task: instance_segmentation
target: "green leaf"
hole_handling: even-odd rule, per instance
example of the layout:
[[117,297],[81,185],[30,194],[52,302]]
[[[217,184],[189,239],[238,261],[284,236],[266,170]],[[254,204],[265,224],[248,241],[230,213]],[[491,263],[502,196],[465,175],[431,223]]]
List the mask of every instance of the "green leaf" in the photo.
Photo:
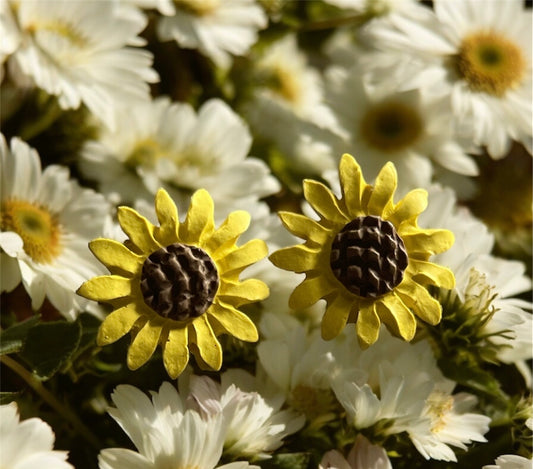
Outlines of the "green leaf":
[[40,379],[47,380],[60,370],[69,360],[80,344],[82,329],[80,322],[57,321],[41,323],[30,329],[27,336],[26,342],[21,354],[35,374]]
[[310,461],[310,454],[301,452],[299,453],[282,453],[273,455],[273,457],[261,463],[261,467],[264,469],[307,469],[309,465]]
[[13,401],[19,396],[19,392],[0,392],[0,405],[3,405],[8,404]]
[[0,355],[19,352],[23,347],[26,341],[29,330],[34,326],[40,322],[40,316],[35,316],[16,324],[0,332]]

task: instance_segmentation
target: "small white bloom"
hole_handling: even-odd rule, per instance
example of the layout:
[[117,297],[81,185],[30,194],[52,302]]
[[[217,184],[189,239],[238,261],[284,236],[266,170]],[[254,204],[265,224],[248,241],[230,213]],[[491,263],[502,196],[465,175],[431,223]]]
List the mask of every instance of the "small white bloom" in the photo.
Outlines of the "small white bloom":
[[242,390],[233,383],[228,383],[222,374],[222,385],[205,376],[192,376],[190,380],[190,394],[204,416],[212,416],[222,413],[225,426],[224,453],[234,458],[242,458],[258,460],[270,458],[270,453],[280,447],[283,443],[283,438],[299,430],[304,424],[304,417],[289,411],[281,411],[268,404],[258,392],[246,392]]
[[252,213],[256,212],[259,198],[276,193],[279,189],[279,183],[270,173],[266,164],[257,158],[247,157],[252,141],[248,126],[227,104],[218,99],[212,99],[203,104],[197,114],[189,104],[173,103],[165,96],[153,101],[119,109],[118,128],[114,131],[103,129],[98,140],[88,142],[83,151],[81,169],[86,176],[97,181],[102,192],[106,194],[117,194],[120,199],[131,202],[138,198],[150,199],[160,187],[166,188],[181,209],[186,209],[192,191],[201,188],[207,189],[217,203],[215,218],[220,221],[231,210],[248,209]]
[[531,152],[532,138],[531,116],[532,112],[531,11],[526,11],[521,0],[489,0],[482,2],[475,0],[454,1],[436,0],[434,4],[435,13],[425,21],[414,20],[407,17],[398,18],[394,23],[394,29],[388,24],[368,24],[367,34],[378,48],[396,54],[402,52],[413,58],[413,68],[401,79],[405,87],[419,87],[446,96],[452,104],[458,128],[467,130],[476,145],[486,145],[492,157],[501,158],[508,152],[512,140],[521,141]]
[[455,136],[451,111],[446,101],[433,98],[416,90],[399,92],[394,87],[384,86],[370,86],[363,82],[361,75],[364,71],[357,66],[348,70],[332,69],[328,75],[328,101],[336,115],[346,137],[339,144],[338,155],[346,152],[356,155],[366,174],[375,176],[386,162],[393,161],[397,169],[404,188],[428,187],[433,173],[432,161],[448,169],[462,174],[473,175],[477,174],[477,167],[473,160],[467,156],[463,143]]
[[194,468],[209,469],[218,468],[233,469],[258,468],[245,462],[238,462],[222,466],[217,466],[222,454],[224,439],[224,427],[222,415],[218,414],[204,419],[196,410],[186,408],[185,403],[175,388],[169,382],[164,382],[158,392],[152,392],[152,400],[137,388],[129,385],[119,385],[111,395],[116,408],[110,408],[109,413],[131,439],[138,451],[119,448],[110,448],[102,450],[98,458],[100,469],[187,469]]
[[231,64],[231,55],[243,56],[257,40],[257,31],[267,26],[267,18],[265,13],[255,0],[174,0],[175,15],[161,18],[157,27],[158,35],[161,40],[175,40],[181,47],[197,49],[203,54],[210,58],[219,66],[226,68]]
[[115,124],[112,111],[115,102],[129,102],[133,99],[147,99],[149,92],[148,83],[158,81],[158,74],[151,68],[152,57],[149,51],[126,47],[143,45],[144,41],[136,35],[146,26],[146,17],[140,12],[113,2],[79,2],[67,0],[48,1],[40,0],[25,2],[8,1],[9,8],[2,8],[1,25],[11,18],[16,22],[18,29],[9,39],[18,43],[9,60],[18,68],[49,94],[58,96],[60,106],[64,109],[76,109],[83,102],[95,116],[112,128]]
[[481,469],[531,469],[533,466],[532,460],[518,455],[512,455],[502,455],[497,458],[494,465],[486,465]]
[[370,443],[362,434],[358,434],[354,444],[345,460],[341,453],[335,450],[330,451],[325,454],[322,459],[318,469],[392,469],[391,463],[384,448]]
[[47,423],[38,418],[32,418],[20,421],[16,402],[0,406],[0,439],[1,443],[0,460],[0,467],[8,469],[21,469],[38,467],[42,469],[75,469],[72,465],[67,462],[67,451],[59,451],[53,449],[55,438],[53,431]]
[[92,277],[104,273],[103,269],[88,249],[88,242],[94,238],[102,235],[104,221],[109,212],[109,206],[103,196],[89,189],[83,189],[73,180],[69,179],[68,168],[57,165],[48,166],[43,172],[37,152],[18,138],[12,138],[10,150],[2,134],[0,140],[1,228],[0,234],[2,291],[12,291],[21,281],[32,300],[32,307],[37,311],[46,297],[59,312],[68,319],[75,319],[79,311],[86,308],[97,314],[96,305],[76,295],[76,291],[83,282]]

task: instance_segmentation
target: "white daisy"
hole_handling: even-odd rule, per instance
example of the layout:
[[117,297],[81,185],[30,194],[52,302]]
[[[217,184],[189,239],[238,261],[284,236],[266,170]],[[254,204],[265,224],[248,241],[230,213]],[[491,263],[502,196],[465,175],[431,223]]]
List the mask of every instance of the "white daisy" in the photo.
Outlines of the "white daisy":
[[192,376],[190,380],[190,389],[191,395],[204,416],[213,416],[221,413],[224,418],[225,428],[224,453],[233,459],[242,458],[257,460],[270,458],[270,453],[282,446],[284,438],[300,429],[304,423],[304,417],[287,410],[280,411],[268,404],[258,392],[245,392],[225,378],[222,374],[222,385],[205,376]]
[[225,216],[230,210],[251,208],[255,213],[258,199],[279,191],[279,185],[263,161],[247,156],[253,139],[246,124],[229,106],[219,99],[208,100],[197,112],[187,103],[173,103],[165,96],[149,102],[118,110],[119,117],[116,132],[103,129],[98,140],[88,142],[83,150],[81,168],[86,176],[97,181],[102,192],[106,194],[117,194],[119,199],[129,201],[139,198],[151,198],[160,187],[165,187],[181,208],[185,208],[193,191],[199,188],[206,188],[217,202],[217,214]]
[[75,469],[72,465],[67,462],[67,451],[59,451],[53,449],[55,438],[54,432],[47,423],[38,418],[32,418],[20,421],[17,405],[14,401],[9,404],[0,406],[0,439],[1,443],[0,462],[0,467],[12,469],[24,469],[38,467],[42,469]]
[[458,126],[473,131],[470,135],[476,145],[486,145],[492,157],[501,158],[508,152],[512,140],[521,141],[532,153],[532,56],[531,45],[532,23],[531,11],[525,9],[521,0],[489,0],[482,2],[475,0],[454,1],[436,0],[434,4],[435,15],[427,21],[414,21],[406,17],[398,19],[393,27],[376,24],[369,25],[367,33],[380,49],[407,53],[415,58],[419,65],[403,80],[405,86],[423,87],[446,96],[451,100]]
[[60,106],[64,109],[78,108],[83,102],[95,116],[109,126],[114,126],[112,107],[118,101],[129,102],[133,99],[147,99],[149,92],[149,84],[158,80],[158,74],[151,68],[152,56],[148,51],[129,47],[143,45],[145,41],[136,35],[146,26],[146,17],[139,11],[125,7],[115,2],[84,2],[65,0],[49,1],[41,0],[28,2],[8,1],[9,7],[1,10],[0,25],[12,18],[19,29],[8,39],[17,41],[18,46],[10,57],[11,62],[34,81],[35,85],[50,94],[58,96]]
[[188,469],[192,468],[207,469],[219,468],[232,469],[258,468],[245,462],[237,462],[221,466],[217,466],[222,454],[224,439],[224,427],[222,413],[205,419],[195,410],[187,409],[185,403],[175,388],[169,382],[164,382],[158,392],[152,392],[152,401],[141,390],[129,385],[119,385],[111,396],[116,408],[110,408],[109,413],[131,439],[138,451],[119,448],[109,448],[101,451],[98,459],[100,469]]
[[214,61],[216,65],[226,68],[231,64],[231,55],[243,56],[257,40],[258,30],[265,28],[267,24],[267,16],[261,7],[253,0],[174,0],[175,14],[160,19],[157,30],[160,40],[175,40],[181,47],[196,49]]
[[105,218],[110,209],[103,196],[89,189],[82,189],[74,180],[70,180],[68,169],[57,165],[48,166],[43,172],[37,152],[18,138],[12,138],[10,150],[2,134],[0,138],[1,227],[0,244],[2,291],[11,291],[21,282],[31,298],[33,309],[38,310],[46,297],[59,312],[68,319],[75,319],[78,312],[85,308],[97,313],[96,305],[76,295],[76,291],[83,282],[96,275],[104,273],[101,266],[97,263],[88,248],[88,242],[102,233]]
[[335,450],[329,451],[324,455],[318,469],[392,469],[391,463],[384,448],[370,443],[362,434],[358,434],[354,444],[349,453],[346,460],[340,452]]
[[516,455],[506,454],[508,455],[502,455],[495,459],[495,465],[486,465],[481,469],[530,469],[533,467],[533,463],[531,459],[526,458],[522,456]]
[[371,17],[381,17],[397,13],[403,13],[420,9],[419,0],[325,0],[325,2],[340,8],[351,10],[359,14]]
[[446,101],[432,98],[415,90],[400,92],[389,86],[372,87],[364,84],[361,76],[362,71],[357,67],[347,70],[334,69],[329,75],[329,102],[348,138],[340,142],[338,154],[347,151],[357,156],[359,162],[368,173],[375,176],[381,167],[388,161],[393,161],[406,188],[428,187],[432,175],[432,161],[455,172],[470,175],[478,174],[476,164],[466,153],[463,145],[454,134],[451,117]]

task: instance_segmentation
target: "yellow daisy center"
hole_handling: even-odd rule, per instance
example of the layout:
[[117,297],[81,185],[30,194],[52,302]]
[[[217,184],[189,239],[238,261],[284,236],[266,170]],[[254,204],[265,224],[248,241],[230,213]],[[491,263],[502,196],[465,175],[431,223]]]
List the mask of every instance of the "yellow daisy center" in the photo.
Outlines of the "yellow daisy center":
[[404,272],[408,263],[408,257],[405,246],[392,223],[375,216],[362,216],[355,219],[346,225],[333,239],[330,256],[330,266],[335,277],[353,294],[366,298],[376,298],[389,292],[402,282]]
[[482,92],[499,97],[504,95],[506,91],[519,85],[525,73],[526,64],[523,53],[519,46],[502,35],[488,31],[483,31],[467,36],[462,42],[456,62],[458,72],[472,90]]
[[204,16],[209,14],[213,12],[220,4],[220,0],[174,0],[174,3],[177,8],[187,12],[196,16]]
[[453,409],[454,405],[454,401],[453,397],[440,391],[433,391],[428,398],[426,402],[428,405],[428,413],[432,420],[431,432],[436,433],[440,431],[446,426],[446,417]]
[[287,101],[295,104],[299,101],[301,93],[300,92],[300,83],[297,77],[292,73],[280,67],[276,67],[272,72],[270,79],[268,80],[270,88]]
[[152,139],[148,138],[137,143],[132,151],[126,161],[126,165],[131,168],[135,168],[141,166],[153,167],[158,159],[165,155],[166,153],[158,142]]
[[3,203],[1,209],[1,227],[3,231],[12,231],[18,234],[22,238],[24,251],[36,262],[41,263],[51,263],[59,254],[61,250],[60,242],[61,230],[58,219],[45,208],[25,201],[10,199]]
[[219,276],[214,262],[205,251],[197,247],[179,243],[175,243],[151,253],[143,264],[140,287],[145,303],[162,317],[180,321],[196,318],[204,314],[212,303],[219,285]]
[[331,391],[326,389],[319,389],[300,384],[293,389],[288,399],[289,405],[294,409],[302,413],[310,420],[312,420],[327,413],[332,411],[335,402]]
[[421,134],[423,129],[422,119],[416,109],[400,101],[389,100],[375,104],[367,111],[362,120],[360,126],[361,137],[371,146],[385,152],[392,152],[401,150],[413,144]]
[[86,47],[89,41],[84,35],[77,30],[74,26],[63,21],[55,20],[56,21],[40,22],[29,25],[26,28],[29,33],[34,33],[38,31],[48,31],[56,34],[68,40],[71,44],[81,48]]

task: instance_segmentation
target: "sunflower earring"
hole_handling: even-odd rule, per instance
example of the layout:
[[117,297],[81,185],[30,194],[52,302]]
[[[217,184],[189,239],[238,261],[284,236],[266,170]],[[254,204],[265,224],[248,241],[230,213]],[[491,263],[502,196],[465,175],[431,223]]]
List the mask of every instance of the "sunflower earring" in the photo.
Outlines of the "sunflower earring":
[[78,294],[88,299],[110,303],[113,308],[100,327],[96,342],[101,346],[111,344],[131,331],[133,338],[128,351],[127,364],[133,371],[147,362],[159,343],[163,350],[163,363],[170,377],[175,378],[183,371],[189,360],[189,350],[193,353],[199,366],[205,369],[219,370],[222,363],[222,348],[216,337],[225,332],[241,340],[253,342],[258,341],[258,332],[253,322],[238,309],[241,305],[265,299],[269,293],[268,286],[256,279],[239,280],[239,275],[244,269],[267,255],[267,246],[262,240],[252,240],[239,247],[235,243],[249,225],[250,215],[243,211],[232,212],[217,230],[214,225],[213,202],[208,192],[202,189],[194,193],[185,221],[180,224],[176,206],[166,191],[160,189],[156,195],[155,207],[160,226],[155,226],[129,207],[119,207],[118,219],[129,239],[124,244],[110,239],[95,239],[90,244],[91,251],[109,270],[111,274],[90,279],[79,288]]
[[366,184],[360,167],[352,156],[345,154],[340,161],[339,172],[342,195],[339,199],[323,184],[313,180],[305,180],[303,185],[305,198],[321,218],[317,221],[300,214],[279,212],[282,222],[291,233],[305,240],[304,244],[281,249],[271,254],[270,259],[278,268],[306,274],[306,278],[298,285],[289,298],[289,307],[296,309],[308,307],[323,298],[327,304],[321,327],[322,337],[328,341],[340,334],[347,322],[355,322],[358,339],[362,347],[367,347],[377,341],[381,322],[395,335],[409,342],[416,332],[416,317],[432,325],[440,323],[442,311],[440,303],[432,297],[425,287],[429,284],[449,289],[455,286],[454,274],[448,269],[428,261],[430,256],[447,250],[454,242],[453,234],[447,230],[427,230],[417,227],[417,218],[427,205],[427,192],[421,189],[413,190],[397,203],[392,200],[398,183],[394,165],[389,162],[380,170],[374,186]]

